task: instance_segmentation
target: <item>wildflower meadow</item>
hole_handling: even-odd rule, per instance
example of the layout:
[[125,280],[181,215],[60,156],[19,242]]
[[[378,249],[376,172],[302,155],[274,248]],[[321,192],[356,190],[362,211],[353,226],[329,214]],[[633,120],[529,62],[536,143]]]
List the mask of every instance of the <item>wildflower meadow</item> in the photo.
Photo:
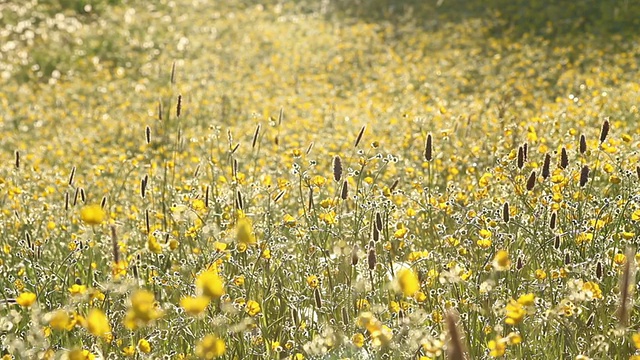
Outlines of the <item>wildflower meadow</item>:
[[636,269],[640,261],[640,4],[634,1],[290,0],[9,0],[0,2],[0,359],[453,359],[640,359],[640,318]]

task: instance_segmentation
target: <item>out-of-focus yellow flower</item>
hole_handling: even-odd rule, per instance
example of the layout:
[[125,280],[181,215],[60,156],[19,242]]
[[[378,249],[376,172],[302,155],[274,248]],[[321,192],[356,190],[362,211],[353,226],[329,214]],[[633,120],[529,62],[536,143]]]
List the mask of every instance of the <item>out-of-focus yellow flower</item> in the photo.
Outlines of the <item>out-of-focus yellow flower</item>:
[[16,303],[21,306],[25,307],[29,307],[33,305],[35,302],[37,298],[36,294],[29,292],[22,292],[16,299]]
[[582,287],[584,291],[588,292],[594,300],[595,299],[602,299],[602,292],[598,284],[594,282],[588,281],[590,282],[585,282]]
[[133,294],[131,298],[131,306],[124,320],[126,327],[131,330],[137,329],[138,327],[146,325],[149,323],[162,316],[162,312],[158,309],[156,307],[154,294],[146,290],[139,290]]
[[364,336],[362,333],[356,333],[352,336],[351,341],[356,347],[360,348],[364,346],[365,337]]
[[93,360],[95,359],[95,355],[88,350],[84,349],[74,349],[68,353],[68,360]]
[[296,220],[293,216],[289,214],[285,214],[283,218],[283,220],[284,224],[290,227],[294,227],[295,226],[297,221]]
[[253,233],[253,229],[252,224],[250,219],[246,217],[241,217],[238,221],[236,231],[236,237],[237,241],[241,244],[248,245],[253,245],[257,242],[255,234]]
[[208,270],[203,272],[197,277],[196,282],[196,287],[200,290],[203,295],[212,299],[214,298],[216,299],[221,297],[224,293],[224,285],[216,270]]
[[400,290],[406,297],[410,297],[415,295],[420,289],[420,282],[418,277],[415,272],[411,269],[407,268],[403,268],[397,272],[397,282]]
[[50,317],[48,322],[50,327],[55,330],[66,330],[71,320],[67,312],[63,310],[58,310],[48,315]]
[[225,344],[223,340],[218,338],[216,335],[211,334],[204,337],[197,345],[195,351],[195,355],[201,359],[210,360],[224,355],[226,348]]
[[637,332],[632,334],[632,341],[636,349],[640,349],[640,332]]
[[111,332],[111,328],[107,317],[102,310],[96,308],[92,308],[86,318],[87,322],[87,329],[93,336],[103,337],[107,335]]
[[76,284],[74,284],[68,289],[71,294],[71,295],[76,296],[83,295],[87,292],[87,288],[86,285]]
[[106,212],[105,212],[100,205],[95,204],[93,205],[89,205],[82,208],[80,212],[80,216],[82,221],[89,225],[97,225],[101,224],[104,220],[106,216]]
[[511,264],[511,262],[509,259],[509,255],[507,251],[503,250],[498,250],[500,251],[497,251],[494,257],[492,264],[494,269],[500,271],[508,270]]
[[147,247],[149,251],[153,253],[158,254],[162,253],[162,246],[158,241],[155,236],[151,235],[149,235],[147,241]]
[[493,340],[490,340],[487,345],[489,350],[490,350],[490,356],[495,357],[500,357],[504,355],[506,351],[506,340],[499,336],[495,336],[497,337]]
[[206,296],[199,296],[195,297],[185,297],[180,300],[180,306],[184,309],[187,314],[194,316],[200,315],[206,308],[210,302],[210,298]]

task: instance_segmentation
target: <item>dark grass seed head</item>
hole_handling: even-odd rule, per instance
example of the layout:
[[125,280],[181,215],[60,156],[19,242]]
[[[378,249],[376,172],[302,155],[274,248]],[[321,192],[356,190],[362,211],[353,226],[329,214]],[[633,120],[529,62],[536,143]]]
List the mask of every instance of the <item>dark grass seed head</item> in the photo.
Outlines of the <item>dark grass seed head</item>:
[[580,187],[584,187],[587,184],[590,170],[588,166],[586,165],[584,165],[581,170],[579,183]]
[[569,163],[568,156],[565,146],[561,150],[561,154],[559,167],[562,169],[566,169]]
[[527,181],[526,185],[526,189],[529,191],[533,190],[534,186],[535,188],[536,178],[536,174],[535,170],[533,170],[530,175]]
[[333,159],[333,176],[335,181],[339,183],[342,178],[342,174],[343,170],[341,157],[337,154]]
[[521,145],[518,149],[517,160],[517,165],[518,169],[522,169],[524,166],[524,151]]
[[354,144],[354,148],[357,148],[359,144],[366,129],[366,125],[363,125],[361,129],[356,138],[356,140]]
[[609,120],[605,120],[602,125],[600,136],[599,141],[600,139],[600,143],[602,143],[605,141],[610,129],[610,125]]
[[428,134],[427,137],[425,144],[424,157],[426,161],[432,161],[433,159],[433,151],[432,138],[432,134]]
[[510,221],[509,204],[508,202],[505,202],[503,205],[502,214],[503,220],[506,224],[507,223]]
[[344,200],[346,200],[348,197],[348,182],[345,180],[342,185],[341,195],[341,199]]
[[550,166],[551,158],[550,154],[546,154],[545,157],[541,174],[544,179],[547,179],[550,175]]

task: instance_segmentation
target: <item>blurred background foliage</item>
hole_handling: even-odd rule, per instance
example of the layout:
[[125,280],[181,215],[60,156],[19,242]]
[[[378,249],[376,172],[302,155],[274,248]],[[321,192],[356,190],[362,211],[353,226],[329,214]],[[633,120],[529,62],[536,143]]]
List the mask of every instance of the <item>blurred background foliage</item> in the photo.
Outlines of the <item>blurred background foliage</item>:
[[623,33],[634,37],[640,25],[640,2],[625,0],[583,0],[579,1],[567,0],[551,1],[547,0],[331,0],[330,7],[333,14],[360,18],[366,21],[390,21],[395,22],[414,21],[426,30],[433,28],[444,22],[459,21],[472,17],[481,17],[492,24],[493,35],[498,36],[509,35],[519,37],[525,34],[541,36],[548,38],[562,38],[566,35],[574,36],[586,33],[596,36],[604,36],[617,33]]
[[[589,48],[615,44],[613,51],[626,48],[624,44],[638,40],[637,31],[640,27],[640,1],[618,0],[551,1],[546,0],[283,0],[230,0],[221,5],[225,12],[259,6],[270,7],[281,6],[294,7],[297,13],[319,15],[337,24],[360,22],[392,25],[395,37],[412,36],[441,30],[452,24],[464,24],[470,20],[482,22],[482,36],[516,42],[533,37],[565,46],[589,40]],[[171,0],[151,0],[141,3],[128,0],[6,0],[0,2],[0,79],[12,78],[24,82],[32,80],[47,81],[52,77],[68,77],[94,67],[98,59],[101,67],[133,69],[141,57],[152,61],[167,45],[154,41],[154,33],[162,30],[162,14],[180,15]],[[584,47],[576,45],[573,56],[579,56]],[[151,19],[157,26],[151,25],[141,18]]]

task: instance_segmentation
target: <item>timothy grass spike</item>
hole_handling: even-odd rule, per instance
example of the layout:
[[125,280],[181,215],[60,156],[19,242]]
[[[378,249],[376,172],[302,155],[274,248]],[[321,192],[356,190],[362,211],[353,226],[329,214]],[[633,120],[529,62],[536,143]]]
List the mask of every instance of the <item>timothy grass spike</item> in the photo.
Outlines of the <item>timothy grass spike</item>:
[[569,163],[568,156],[567,152],[565,147],[562,147],[561,152],[560,162],[559,167],[562,169],[566,169]]
[[179,94],[177,99],[176,112],[176,117],[179,118],[180,118],[182,111],[182,96],[183,95]]
[[536,172],[537,171],[533,170],[530,175],[527,181],[526,185],[526,189],[529,191],[533,190],[534,187],[536,182]]
[[608,119],[607,119],[603,122],[602,126],[599,139],[601,144],[605,141],[610,129],[610,124]]
[[546,180],[550,175],[550,166],[551,158],[550,154],[547,153],[545,156],[543,164],[542,173],[541,172],[542,177]]
[[589,174],[590,169],[589,169],[588,165],[584,165],[581,170],[579,183],[580,187],[584,187],[587,183],[588,182]]
[[348,197],[348,184],[347,180],[344,180],[342,185],[341,194],[341,198],[342,200],[346,200]]
[[343,170],[341,157],[339,155],[335,155],[333,159],[333,175],[334,179],[336,182],[340,182],[342,175]]
[[261,126],[262,125],[258,124],[255,131],[252,141],[252,148],[255,148],[261,128]]
[[363,125],[361,129],[356,138],[356,140],[354,144],[354,148],[357,148],[359,144],[366,129],[366,125]]
[[503,205],[502,214],[503,220],[505,223],[509,223],[510,219],[509,204],[510,203],[506,202]]
[[424,157],[426,161],[432,161],[433,159],[433,154],[432,139],[432,135],[433,134],[429,133],[426,140],[425,144]]
[[73,184],[75,174],[76,170],[76,166],[73,166],[69,177],[68,184],[70,186],[74,185]]

